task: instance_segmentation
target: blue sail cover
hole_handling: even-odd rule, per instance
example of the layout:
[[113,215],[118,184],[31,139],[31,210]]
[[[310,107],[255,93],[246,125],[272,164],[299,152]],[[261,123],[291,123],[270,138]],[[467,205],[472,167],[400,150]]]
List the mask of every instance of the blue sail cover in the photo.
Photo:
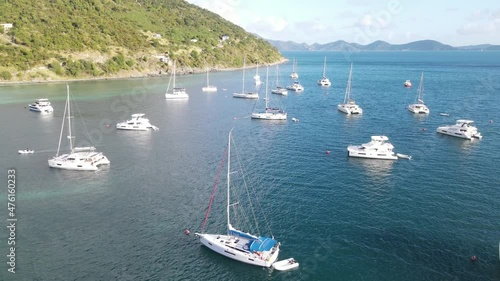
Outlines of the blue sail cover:
[[263,251],[267,251],[271,250],[273,246],[278,242],[272,238],[260,236],[259,239],[251,241],[250,250],[251,252],[256,251],[262,252]]
[[229,235],[238,236],[243,238],[252,239],[257,239],[257,237],[251,235],[235,229],[229,229],[228,232]]

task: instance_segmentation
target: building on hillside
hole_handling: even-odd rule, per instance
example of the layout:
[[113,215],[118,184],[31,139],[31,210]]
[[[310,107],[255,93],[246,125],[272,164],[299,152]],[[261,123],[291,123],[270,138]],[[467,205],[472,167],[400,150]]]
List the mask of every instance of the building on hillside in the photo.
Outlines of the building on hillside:
[[12,28],[13,26],[13,24],[11,23],[4,23],[0,24],[2,27],[3,25],[4,32],[5,32]]

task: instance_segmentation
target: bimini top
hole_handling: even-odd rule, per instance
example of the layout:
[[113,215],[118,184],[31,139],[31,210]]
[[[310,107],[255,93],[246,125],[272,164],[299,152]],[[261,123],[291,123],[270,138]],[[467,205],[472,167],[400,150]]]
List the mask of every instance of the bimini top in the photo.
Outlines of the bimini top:
[[136,118],[144,116],[146,114],[140,113],[136,113],[138,114],[132,114],[131,116],[132,118]]
[[458,125],[467,124],[471,124],[475,121],[463,119],[459,119],[461,120],[457,120],[456,123]]
[[374,141],[388,141],[388,137],[386,136],[371,136],[371,140]]
[[251,252],[256,251],[262,252],[263,251],[268,251],[272,249],[277,242],[277,241],[269,237],[266,237],[260,236],[259,239],[255,240],[252,241],[249,248]]

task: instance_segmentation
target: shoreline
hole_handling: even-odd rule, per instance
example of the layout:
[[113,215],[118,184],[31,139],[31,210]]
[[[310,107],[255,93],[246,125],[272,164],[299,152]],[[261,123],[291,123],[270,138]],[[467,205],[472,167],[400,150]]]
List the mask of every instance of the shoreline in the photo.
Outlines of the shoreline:
[[[68,79],[46,80],[17,81],[0,81],[0,87],[8,86],[13,85],[25,85],[40,84],[72,82],[91,81],[121,80],[128,79],[146,78],[153,77],[157,77],[168,76],[172,73],[168,72],[160,73],[148,73],[136,75],[120,75],[104,77],[94,77],[82,78]],[[176,74],[180,76],[186,75],[197,74],[206,72],[206,69],[191,68],[191,70],[183,69]],[[217,72],[234,71],[243,69],[243,67],[233,67],[231,68],[211,68],[209,72]],[[283,57],[280,61],[272,63],[266,64],[262,64],[262,66],[272,66],[282,64],[290,60]],[[244,67],[248,69],[256,68],[257,65]]]

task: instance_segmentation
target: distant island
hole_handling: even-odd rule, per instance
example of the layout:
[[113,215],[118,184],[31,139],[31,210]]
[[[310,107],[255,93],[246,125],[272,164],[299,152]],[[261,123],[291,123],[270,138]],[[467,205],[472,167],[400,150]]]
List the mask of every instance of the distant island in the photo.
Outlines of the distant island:
[[379,40],[367,45],[363,45],[355,43],[351,43],[341,40],[336,41],[324,44],[315,43],[310,45],[305,43],[298,43],[291,41],[284,41],[264,39],[280,51],[441,51],[464,50],[476,50],[481,51],[500,50],[500,45],[496,45],[486,44],[466,46],[456,47],[433,40],[424,40],[416,41],[404,44],[391,44],[387,42]]

